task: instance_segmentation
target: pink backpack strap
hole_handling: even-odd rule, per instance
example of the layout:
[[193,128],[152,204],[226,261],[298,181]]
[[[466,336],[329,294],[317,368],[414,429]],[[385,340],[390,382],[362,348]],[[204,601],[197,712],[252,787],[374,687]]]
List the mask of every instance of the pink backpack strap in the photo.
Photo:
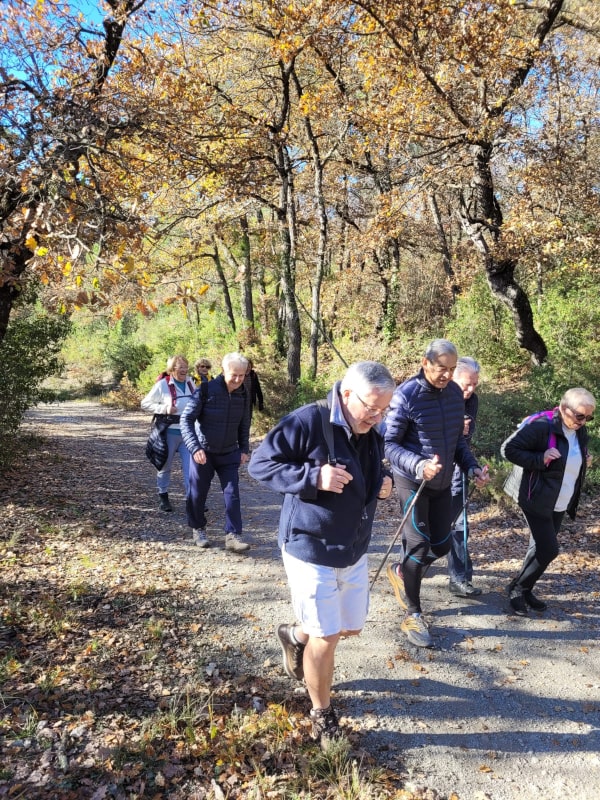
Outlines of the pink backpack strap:
[[167,383],[172,399],[173,405],[176,405],[177,401],[177,391],[175,385],[174,385],[172,376],[170,376],[166,379]]
[[[525,418],[521,424],[524,425],[541,418],[545,417],[547,420],[550,427],[547,446],[547,449],[556,448],[557,444],[556,436],[551,426],[556,411],[558,407],[555,408],[534,413]],[[545,466],[549,465],[550,461],[545,461]]]

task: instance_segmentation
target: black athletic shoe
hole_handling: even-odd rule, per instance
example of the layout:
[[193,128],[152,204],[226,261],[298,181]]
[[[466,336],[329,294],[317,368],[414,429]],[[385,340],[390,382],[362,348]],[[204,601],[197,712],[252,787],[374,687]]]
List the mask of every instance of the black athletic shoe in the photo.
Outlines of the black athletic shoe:
[[547,608],[547,604],[543,601],[536,597],[531,590],[523,590],[523,597],[525,602],[529,607],[536,611],[541,612],[545,611]]
[[166,512],[172,512],[173,508],[169,500],[168,493],[159,493],[159,510]]
[[528,611],[527,604],[521,589],[517,589],[509,587],[509,602],[513,612],[517,615],[522,616],[528,616]]
[[481,595],[482,591],[479,587],[474,587],[472,583],[468,581],[461,582],[457,582],[450,580],[449,583],[449,589],[452,594],[459,597],[463,597],[467,598]]

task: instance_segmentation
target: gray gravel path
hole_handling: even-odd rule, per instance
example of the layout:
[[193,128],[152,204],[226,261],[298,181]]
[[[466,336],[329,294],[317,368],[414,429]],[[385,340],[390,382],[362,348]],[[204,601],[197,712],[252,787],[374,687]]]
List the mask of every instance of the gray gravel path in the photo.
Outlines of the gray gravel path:
[[[599,590],[596,566],[600,540],[597,518],[588,508],[576,525],[566,525],[564,552],[552,566],[539,590],[552,605],[546,614],[520,618],[508,614],[504,588],[524,552],[526,536],[519,518],[510,511],[495,514],[484,508],[473,514],[472,550],[477,582],[485,591],[477,601],[465,601],[448,594],[444,564],[434,566],[424,584],[423,598],[436,643],[435,650],[419,650],[408,643],[399,629],[400,612],[383,571],[374,587],[369,618],[362,636],[340,643],[334,680],[335,699],[344,724],[361,732],[363,746],[406,778],[407,788],[430,787],[433,797],[467,800],[564,800],[596,800],[600,795],[600,727]],[[216,629],[225,632],[232,646],[217,657],[226,667],[272,677],[274,684],[287,685],[273,628],[281,621],[291,621],[287,584],[275,541],[280,499],[252,480],[242,467],[243,516],[253,547],[246,557],[224,552],[220,494],[216,486],[211,494],[208,532],[214,546],[198,551],[187,538],[181,480],[177,474],[170,494],[176,509],[170,516],[155,512],[154,470],[142,454],[149,421],[146,415],[108,410],[90,402],[41,407],[30,415],[30,426],[73,442],[83,467],[95,458],[112,459],[117,467],[114,485],[98,486],[98,504],[122,505],[123,535],[160,551],[165,565],[212,589],[210,608],[204,612]],[[371,552],[373,573],[386,550],[399,519],[394,499],[380,504]]]

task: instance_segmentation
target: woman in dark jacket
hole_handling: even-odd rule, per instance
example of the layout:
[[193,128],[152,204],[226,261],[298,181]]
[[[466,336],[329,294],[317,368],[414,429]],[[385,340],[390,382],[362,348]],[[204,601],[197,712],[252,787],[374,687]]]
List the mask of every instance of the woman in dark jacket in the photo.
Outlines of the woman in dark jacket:
[[592,394],[584,388],[572,388],[565,393],[551,419],[544,414],[520,426],[501,446],[502,455],[515,465],[505,484],[505,490],[520,507],[530,530],[530,542],[521,570],[508,586],[509,600],[513,612],[524,617],[530,608],[543,612],[548,605],[533,594],[533,587],[559,552],[558,534],[565,511],[574,520],[587,467],[592,463],[587,449],[588,435],[585,425],[592,420],[596,402]]

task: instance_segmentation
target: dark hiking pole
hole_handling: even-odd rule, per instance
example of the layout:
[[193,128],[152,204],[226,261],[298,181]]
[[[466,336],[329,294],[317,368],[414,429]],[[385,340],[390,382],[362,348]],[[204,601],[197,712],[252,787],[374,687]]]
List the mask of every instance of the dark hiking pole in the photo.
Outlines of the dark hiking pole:
[[396,543],[399,536],[413,509],[427,481],[424,479],[419,486],[409,504],[396,531],[392,541],[376,573],[371,582],[370,589],[371,591],[388,557]]
[[[464,502],[460,509],[454,518],[450,527],[450,529],[453,529],[461,516],[463,515],[471,497],[476,487],[474,485],[469,489],[468,494],[464,500]],[[463,496],[464,499],[464,493]]]

